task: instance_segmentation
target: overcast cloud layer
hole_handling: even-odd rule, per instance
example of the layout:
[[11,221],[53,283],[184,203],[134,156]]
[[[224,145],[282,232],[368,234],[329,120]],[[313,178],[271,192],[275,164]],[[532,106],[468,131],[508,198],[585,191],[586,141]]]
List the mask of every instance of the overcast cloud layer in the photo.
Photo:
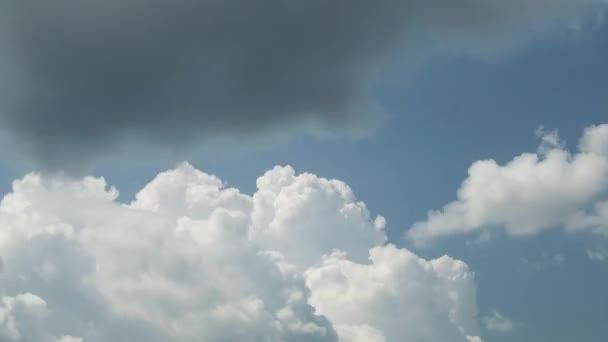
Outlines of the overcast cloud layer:
[[587,231],[608,237],[608,124],[587,127],[580,139],[577,153],[570,153],[560,141],[557,131],[537,131],[542,142],[536,153],[523,153],[504,165],[499,165],[495,160],[481,160],[472,164],[457,194],[457,200],[446,205],[440,210],[429,212],[427,220],[414,224],[407,233],[408,238],[422,245],[438,238],[484,231],[503,227],[509,236],[531,236],[548,229],[565,229],[571,232]]
[[29,174],[13,183],[13,191],[5,196],[0,205],[0,340],[50,342],[160,341],[357,342],[445,341],[478,342],[476,292],[473,274],[464,262],[446,256],[432,260],[425,260],[404,249],[385,244],[384,218],[371,216],[364,204],[357,201],[347,184],[307,174],[296,175],[291,167],[275,167],[257,180],[258,189],[251,197],[224,186],[219,179],[184,164],[174,169],[160,174],[140,191],[131,204],[116,203],[117,191],[98,178],[66,179]]
[[80,161],[121,142],[127,137],[172,146],[196,139],[203,140],[218,134],[245,136],[281,126],[281,133],[293,131],[326,132],[355,132],[370,126],[382,111],[371,96],[372,81],[387,59],[398,60],[426,51],[435,50],[472,54],[486,54],[516,43],[576,16],[601,0],[474,0],[454,1],[402,0],[354,1],[332,0],[291,1],[245,0],[118,0],[96,1],[66,0],[46,1],[3,1],[0,10],[0,72],[0,120],[6,131],[17,137],[24,148],[46,163],[67,159]]

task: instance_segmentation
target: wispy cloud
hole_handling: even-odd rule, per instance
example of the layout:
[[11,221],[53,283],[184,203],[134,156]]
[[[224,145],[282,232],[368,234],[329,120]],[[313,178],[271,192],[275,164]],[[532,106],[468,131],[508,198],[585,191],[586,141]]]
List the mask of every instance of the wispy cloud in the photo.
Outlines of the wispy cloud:
[[509,333],[514,329],[514,325],[513,321],[496,310],[492,310],[491,314],[482,318],[483,323],[486,330],[492,332],[504,334]]
[[586,254],[589,259],[589,260],[597,262],[603,262],[608,261],[608,250],[604,247],[599,247],[595,249],[588,249],[586,250]]
[[540,258],[533,260],[526,258],[521,258],[522,267],[521,272],[539,272],[549,267],[554,267],[563,264],[566,259],[565,256],[559,253],[553,254],[543,252]]

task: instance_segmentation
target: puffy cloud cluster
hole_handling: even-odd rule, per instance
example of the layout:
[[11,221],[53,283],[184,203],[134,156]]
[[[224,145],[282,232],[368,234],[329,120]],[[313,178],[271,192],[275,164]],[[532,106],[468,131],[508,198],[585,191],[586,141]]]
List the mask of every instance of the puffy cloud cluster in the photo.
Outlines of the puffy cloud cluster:
[[544,132],[541,137],[542,142],[537,153],[525,153],[516,157],[504,165],[500,165],[493,160],[484,160],[473,163],[468,172],[468,178],[462,183],[457,195],[457,200],[446,205],[442,210],[429,212],[427,220],[414,224],[407,233],[407,237],[420,244],[425,244],[434,239],[453,235],[487,231],[493,227],[504,227],[508,235],[515,236],[533,235],[548,229],[565,227],[569,231],[592,231],[599,234],[608,234],[608,202],[602,201],[608,194],[608,124],[588,127],[580,140],[577,153],[571,153],[562,146],[556,132]]
[[13,183],[13,189],[0,202],[0,340],[12,341],[70,342],[79,341],[231,341],[288,342],[311,341],[356,342],[417,340],[434,342],[455,341],[479,341],[476,317],[475,285],[472,273],[465,263],[446,256],[433,260],[425,260],[404,249],[385,244],[384,218],[371,216],[364,203],[357,201],[350,188],[343,182],[321,178],[311,174],[296,174],[291,167],[276,167],[257,179],[257,191],[251,196],[225,186],[221,180],[184,164],[173,170],[161,173],[140,191],[131,204],[117,202],[118,191],[99,178],[72,179],[29,174]]
[[451,1],[404,0],[348,1],[333,0],[283,1],[247,0],[112,0],[84,2],[80,0],[38,1],[25,0],[4,2],[0,16],[0,73],[0,123],[27,143],[28,151],[49,164],[59,159],[64,166],[66,157],[81,160],[111,146],[122,144],[124,139],[141,139],[157,142],[160,135],[169,146],[220,134],[240,137],[281,127],[281,132],[303,130],[309,132],[361,131],[375,123],[382,111],[373,97],[373,85],[389,60],[411,60],[412,55],[433,52],[484,55],[509,47],[556,26],[567,27],[566,22],[594,10],[606,0],[464,0],[455,4]]

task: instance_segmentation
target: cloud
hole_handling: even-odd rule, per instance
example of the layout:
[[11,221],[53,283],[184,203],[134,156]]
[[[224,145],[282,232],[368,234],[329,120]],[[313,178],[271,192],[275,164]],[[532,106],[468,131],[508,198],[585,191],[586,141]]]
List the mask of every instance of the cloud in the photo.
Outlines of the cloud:
[[139,192],[131,203],[117,203],[118,192],[101,178],[69,178],[31,173],[13,183],[13,189],[0,202],[0,252],[4,266],[0,279],[0,339],[12,341],[229,341],[292,342],[315,341],[340,342],[402,341],[404,336],[432,342],[455,341],[480,341],[476,319],[477,309],[473,274],[464,262],[446,256],[432,260],[425,260],[404,249],[385,244],[384,218],[371,216],[364,203],[358,201],[345,183],[308,174],[296,174],[291,167],[276,167],[257,179],[257,191],[251,196],[225,186],[219,178],[203,173],[186,163],[159,174]]
[[536,136],[540,139],[540,143],[537,149],[537,155],[545,155],[551,151],[557,149],[564,149],[565,145],[565,142],[561,141],[560,142],[559,133],[556,129],[552,130],[547,130],[541,125],[535,132]]
[[558,266],[562,264],[566,261],[566,257],[563,255],[558,253],[556,254],[552,254],[545,252],[541,253],[541,257],[536,260],[531,260],[527,258],[523,257],[520,260],[522,264],[521,271],[525,273],[536,272],[540,272],[549,267],[554,267]]
[[591,210],[580,210],[572,215],[566,224],[567,229],[573,232],[582,231],[591,231],[599,235],[608,235],[608,201],[601,201],[596,203]]
[[83,342],[83,339],[81,338],[67,335],[59,338],[57,342]]
[[7,133],[18,138],[23,149],[47,164],[62,165],[68,160],[78,162],[131,140],[143,141],[149,145],[178,146],[194,140],[207,140],[219,135],[245,137],[281,128],[281,132],[298,131],[330,133],[359,132],[377,122],[383,111],[372,96],[373,85],[387,61],[408,59],[425,51],[486,55],[515,44],[589,10],[604,0],[465,0],[456,6],[450,1],[429,2],[418,0],[396,1],[290,1],[272,2],[260,0],[187,0],[161,1],[120,0],[96,1],[61,0],[52,2],[16,1],[4,5],[0,18],[0,67],[3,77],[0,87],[0,120]]
[[[306,279],[311,291],[311,304],[334,323],[338,333],[348,336],[357,336],[356,341],[367,339],[373,341],[451,341],[458,335],[463,342],[462,332],[475,331],[476,321],[472,318],[476,316],[474,279],[466,264],[446,256],[438,259],[427,261],[406,250],[389,245],[370,249],[370,264],[357,264],[347,259],[345,253],[337,252],[325,257],[321,265],[307,271]],[[450,310],[442,309],[448,304]]]
[[[569,231],[591,231],[601,234],[608,233],[608,213],[606,203],[597,200],[606,196],[608,188],[608,125],[600,125],[587,128],[580,140],[578,152],[572,154],[562,147],[556,132],[548,132],[548,136],[541,136],[542,143],[538,153],[525,153],[516,157],[504,165],[499,165],[494,159],[474,162],[469,169],[468,176],[461,185],[457,195],[457,200],[446,205],[442,210],[429,212],[427,220],[414,224],[406,234],[408,238],[421,245],[438,238],[485,231],[494,227],[503,227],[509,236],[527,236],[534,235],[546,230],[565,227]],[[591,206],[596,206],[593,212],[585,211]]]
[[584,133],[579,143],[579,150],[583,152],[596,154],[608,157],[608,125],[604,124],[605,125],[594,125],[586,128]]
[[505,334],[511,332],[513,329],[513,322],[508,318],[499,312],[493,309],[491,315],[484,317],[482,320],[487,330],[493,332]]
[[593,249],[587,249],[586,253],[589,260],[596,262],[601,262],[608,261],[608,251],[604,246]]
[[46,302],[39,297],[30,293],[23,293],[13,297],[5,296],[0,300],[0,338],[4,341],[23,341],[27,340],[50,341],[49,339],[39,333],[38,328],[38,322],[49,314]]

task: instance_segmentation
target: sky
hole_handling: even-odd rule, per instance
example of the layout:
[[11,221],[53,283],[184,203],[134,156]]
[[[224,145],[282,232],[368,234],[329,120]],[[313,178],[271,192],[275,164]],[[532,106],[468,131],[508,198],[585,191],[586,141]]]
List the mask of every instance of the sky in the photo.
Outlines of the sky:
[[608,27],[604,0],[516,1],[403,1],[312,1],[306,4],[286,1],[126,1],[86,2],[64,0],[44,4],[34,1],[4,4],[0,20],[1,69],[6,76],[0,83],[0,155],[0,341],[170,341],[503,342],[604,342],[608,333],[608,93]]

